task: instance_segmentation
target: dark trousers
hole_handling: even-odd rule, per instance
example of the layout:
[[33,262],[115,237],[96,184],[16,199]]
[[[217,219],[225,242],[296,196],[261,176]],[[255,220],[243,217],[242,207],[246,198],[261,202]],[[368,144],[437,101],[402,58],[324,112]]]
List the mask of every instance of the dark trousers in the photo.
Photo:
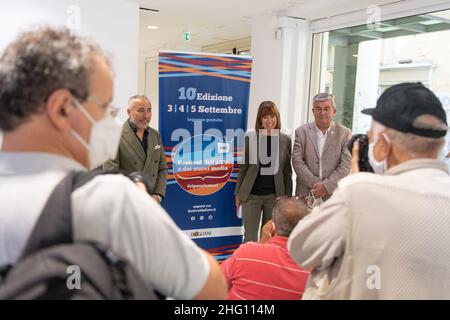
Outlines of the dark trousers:
[[262,222],[261,226],[263,226],[266,222],[272,218],[272,211],[274,207],[276,198],[275,194],[265,195],[256,195],[250,194],[248,198],[245,202],[242,202],[242,213],[244,225],[244,242],[253,241],[258,241],[260,232],[261,212],[262,214]]

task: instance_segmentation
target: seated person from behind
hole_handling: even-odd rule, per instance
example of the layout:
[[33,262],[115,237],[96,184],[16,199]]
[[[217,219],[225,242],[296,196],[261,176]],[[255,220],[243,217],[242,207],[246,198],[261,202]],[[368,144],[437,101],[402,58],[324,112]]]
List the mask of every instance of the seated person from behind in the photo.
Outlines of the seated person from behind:
[[272,219],[267,222],[263,228],[261,243],[253,242],[248,242],[240,246],[231,257],[222,263],[221,267],[228,281],[229,291],[227,299],[232,300],[290,300],[301,299],[310,272],[300,269],[291,258],[287,249],[287,240],[291,232],[297,224],[309,211],[302,202],[293,198],[282,198],[276,202],[272,215]]

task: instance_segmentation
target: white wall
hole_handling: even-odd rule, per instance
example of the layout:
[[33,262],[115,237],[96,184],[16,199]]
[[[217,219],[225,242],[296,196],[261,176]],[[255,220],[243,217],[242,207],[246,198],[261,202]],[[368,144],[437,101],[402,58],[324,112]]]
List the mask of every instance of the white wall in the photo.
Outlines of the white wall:
[[146,95],[150,100],[152,104],[152,118],[150,122],[150,127],[157,129],[159,128],[159,56],[154,56],[151,58],[144,58],[139,61],[144,61],[142,69],[139,70],[139,73],[144,75],[143,91],[139,92]]
[[[61,26],[71,26],[78,34],[91,37],[96,40],[109,55],[112,61],[115,77],[115,89],[114,104],[119,107],[125,106],[128,97],[136,93],[138,84],[139,12],[137,4],[121,0],[20,0],[1,0],[0,5],[0,51],[2,52],[9,42],[15,39],[18,33],[40,25]],[[124,107],[118,116],[123,120],[127,117]]]
[[[310,55],[312,35],[309,22],[289,17],[278,17],[273,15],[256,18],[252,27],[252,46],[251,50],[253,58],[252,77],[249,108],[248,123],[249,128],[253,129],[259,105],[263,100],[272,100],[278,107],[281,115],[282,129],[288,134],[294,130],[300,125],[307,121],[307,112],[310,62]],[[308,81],[302,81],[307,74]]]
[[252,26],[251,55],[253,56],[252,73],[249,102],[248,125],[248,129],[254,129],[257,112],[259,105],[262,101],[269,100],[273,101],[279,108],[281,100],[282,73],[281,73],[283,62],[283,44],[282,39],[275,39],[275,31],[278,26],[278,18],[274,15],[269,15],[260,17],[254,19]]

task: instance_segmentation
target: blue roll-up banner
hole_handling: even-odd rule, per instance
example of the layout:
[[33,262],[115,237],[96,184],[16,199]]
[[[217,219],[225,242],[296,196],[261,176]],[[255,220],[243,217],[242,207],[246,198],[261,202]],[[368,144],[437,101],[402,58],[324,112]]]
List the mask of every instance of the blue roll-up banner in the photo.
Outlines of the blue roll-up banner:
[[246,130],[252,58],[240,56],[160,51],[159,56],[159,126],[168,166],[167,189],[163,206],[180,228],[201,247],[213,254],[219,260],[226,258],[241,244],[243,235],[242,220],[236,216],[234,192],[244,143],[244,134]]

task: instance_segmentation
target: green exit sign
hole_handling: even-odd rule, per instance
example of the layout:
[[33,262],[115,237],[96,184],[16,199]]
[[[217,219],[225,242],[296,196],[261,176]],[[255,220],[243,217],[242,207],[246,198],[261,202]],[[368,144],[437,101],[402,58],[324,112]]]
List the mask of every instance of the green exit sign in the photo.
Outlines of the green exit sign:
[[184,42],[186,42],[190,41],[191,34],[189,33],[191,32],[184,32],[183,34],[183,38]]

